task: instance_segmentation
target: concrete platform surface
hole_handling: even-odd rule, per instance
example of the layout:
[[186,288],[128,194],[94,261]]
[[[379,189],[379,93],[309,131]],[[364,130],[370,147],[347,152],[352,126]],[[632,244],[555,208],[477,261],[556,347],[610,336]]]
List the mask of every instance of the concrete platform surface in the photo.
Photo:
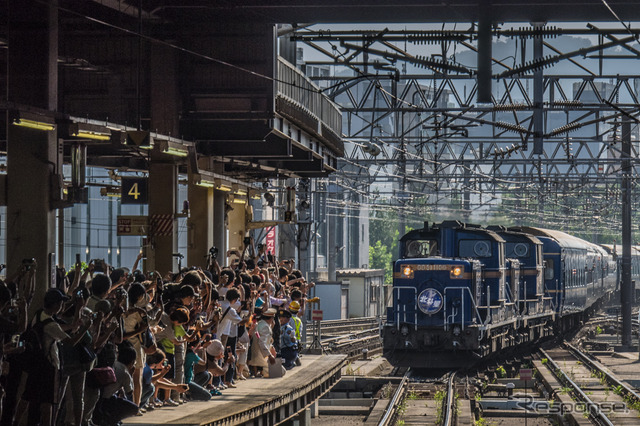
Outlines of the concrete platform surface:
[[[596,355],[597,360],[611,371],[618,379],[626,382],[637,391],[640,392],[640,362],[638,352],[634,350],[630,351],[618,350],[619,351],[599,352]],[[618,340],[617,336],[603,334],[596,336],[592,340],[614,344]]]
[[[296,410],[301,409],[318,398],[339,380],[340,371],[346,359],[346,355],[303,355],[302,366],[289,370],[283,378],[260,378],[237,382],[237,388],[224,390],[223,395],[214,397],[208,402],[194,401],[175,407],[162,407],[149,412],[142,416],[128,418],[123,421],[123,425],[183,425],[187,426],[223,424],[227,425],[244,424],[265,415],[269,411],[276,412],[280,419],[294,414]],[[296,406],[288,405],[292,403]]]

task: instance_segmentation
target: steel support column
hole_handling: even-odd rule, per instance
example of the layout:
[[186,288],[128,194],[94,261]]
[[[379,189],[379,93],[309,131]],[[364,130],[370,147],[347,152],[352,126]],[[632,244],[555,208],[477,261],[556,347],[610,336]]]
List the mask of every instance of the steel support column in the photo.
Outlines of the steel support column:
[[337,252],[336,241],[337,225],[336,210],[335,206],[337,194],[336,191],[337,187],[333,184],[329,184],[328,189],[327,204],[328,206],[326,218],[327,226],[327,256],[328,278],[328,282],[336,282],[336,260]]
[[621,299],[622,327],[622,346],[628,348],[632,345],[631,336],[631,306],[632,302],[631,285],[631,256],[632,234],[631,211],[631,127],[629,119],[624,119],[621,126],[622,152],[622,242],[623,246],[622,251],[622,278],[620,295]]
[[206,267],[206,256],[214,241],[214,189],[200,186],[194,184],[190,181],[188,188],[188,198],[190,205],[190,214],[187,220],[187,264],[190,266],[197,266]]
[[[533,84],[533,117],[534,143],[533,154],[543,155],[544,114],[543,107],[544,82],[543,75],[543,67],[541,66],[534,71]],[[534,61],[541,61],[543,58],[543,36],[540,34],[533,37],[533,51]],[[542,30],[544,23],[533,23],[534,28]]]
[[147,269],[157,271],[164,275],[165,273],[175,270],[173,254],[177,249],[177,222],[174,218],[177,200],[177,166],[173,164],[155,162],[152,160],[149,166],[149,218],[151,223],[156,215],[160,218],[171,217],[173,222],[172,231],[170,235],[151,235],[151,250],[147,250]]
[[228,241],[229,249],[236,249],[242,253],[244,247],[243,240],[246,234],[246,201],[245,204],[232,203],[228,203],[228,207],[224,208],[229,209],[227,213],[228,219],[228,228],[229,232]]
[[477,62],[478,66],[477,73],[477,103],[492,103],[492,37],[491,28],[492,24],[491,19],[491,0],[479,0],[478,44]]
[[226,202],[226,192],[215,190],[213,194],[213,245],[219,249],[219,263],[222,265],[226,264],[226,258],[225,258],[227,247],[227,218],[225,210]]
[[[38,264],[34,307],[40,306],[43,296],[50,284],[49,255],[55,253],[56,229],[56,218],[52,203],[54,196],[52,189],[55,175],[61,173],[58,157],[58,141],[56,131],[44,131],[15,126],[9,123],[7,133],[7,224],[6,259],[8,274],[14,274],[20,267],[23,258],[35,258]],[[12,103],[49,111],[56,111],[58,98],[58,14],[55,0],[43,5],[33,1],[9,0],[8,5],[7,43],[10,47],[7,56],[8,85],[7,100]]]

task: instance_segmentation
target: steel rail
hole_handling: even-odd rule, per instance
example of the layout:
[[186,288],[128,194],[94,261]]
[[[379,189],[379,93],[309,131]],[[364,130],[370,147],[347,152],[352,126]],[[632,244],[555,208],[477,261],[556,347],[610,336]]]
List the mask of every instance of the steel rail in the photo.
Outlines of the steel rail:
[[456,409],[455,388],[454,388],[456,372],[452,372],[449,377],[447,385],[447,395],[444,400],[443,413],[444,413],[442,426],[453,426],[455,421],[456,413]]
[[608,418],[600,409],[599,405],[593,402],[582,390],[558,365],[549,355],[549,354],[541,348],[540,351],[548,361],[547,364],[550,364],[554,368],[549,370],[562,381],[566,383],[578,394],[580,399],[589,407],[589,414],[597,421],[608,426],[614,426],[612,422]]
[[408,369],[398,386],[385,410],[385,412],[378,424],[378,426],[387,426],[391,424],[397,412],[396,407],[399,403],[404,395],[409,378],[411,373],[411,369]]

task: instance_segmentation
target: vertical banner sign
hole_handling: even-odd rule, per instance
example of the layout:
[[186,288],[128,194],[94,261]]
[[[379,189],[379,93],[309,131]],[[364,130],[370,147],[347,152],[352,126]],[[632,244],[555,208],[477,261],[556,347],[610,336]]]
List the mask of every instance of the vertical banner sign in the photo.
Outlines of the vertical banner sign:
[[275,254],[276,240],[276,236],[275,227],[271,227],[267,233],[266,236],[265,240],[266,250],[267,253]]

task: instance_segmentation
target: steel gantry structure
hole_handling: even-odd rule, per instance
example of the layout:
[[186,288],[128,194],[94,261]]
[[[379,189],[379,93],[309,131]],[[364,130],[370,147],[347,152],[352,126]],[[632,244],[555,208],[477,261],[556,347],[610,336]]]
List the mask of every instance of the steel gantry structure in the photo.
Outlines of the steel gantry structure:
[[[296,29],[290,37],[306,47],[304,65],[307,74],[342,108],[346,155],[336,179],[339,185],[355,192],[375,206],[375,197],[389,198],[401,214],[420,214],[459,202],[465,219],[474,211],[496,210],[538,222],[560,226],[588,224],[602,229],[620,221],[620,210],[612,201],[620,194],[621,170],[621,123],[632,122],[631,139],[637,140],[640,76],[629,72],[640,57],[639,31],[619,22],[553,25],[538,23],[517,25],[495,24],[486,29],[482,22],[463,29],[453,24],[436,29],[393,29],[342,30],[330,27],[309,26]],[[637,188],[637,145],[632,143],[632,189]]]

